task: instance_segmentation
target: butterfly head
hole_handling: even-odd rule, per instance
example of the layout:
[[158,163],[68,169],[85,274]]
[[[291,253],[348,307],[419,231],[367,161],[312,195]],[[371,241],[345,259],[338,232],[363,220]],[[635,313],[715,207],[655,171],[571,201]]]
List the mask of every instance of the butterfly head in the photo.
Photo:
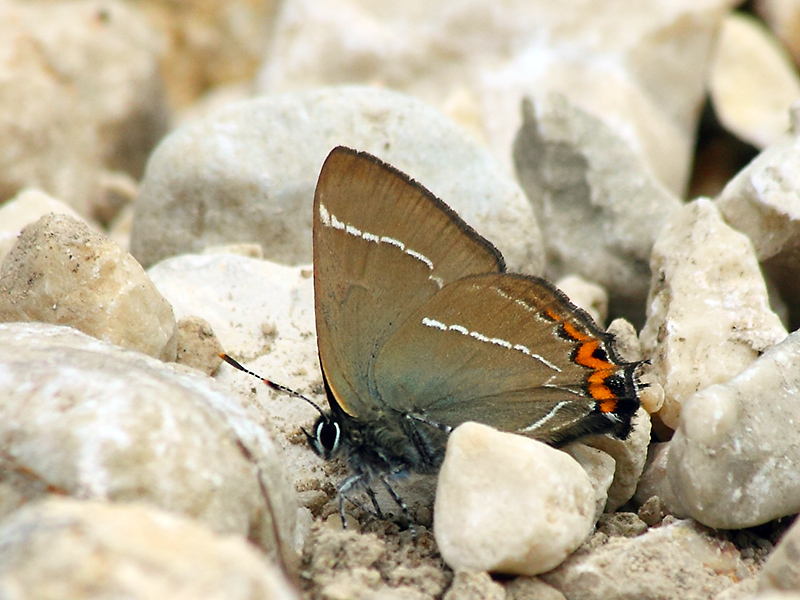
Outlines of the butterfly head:
[[339,424],[330,413],[322,412],[320,416],[315,423],[311,433],[303,429],[310,446],[315,453],[322,458],[327,460],[336,455],[341,448],[341,428]]

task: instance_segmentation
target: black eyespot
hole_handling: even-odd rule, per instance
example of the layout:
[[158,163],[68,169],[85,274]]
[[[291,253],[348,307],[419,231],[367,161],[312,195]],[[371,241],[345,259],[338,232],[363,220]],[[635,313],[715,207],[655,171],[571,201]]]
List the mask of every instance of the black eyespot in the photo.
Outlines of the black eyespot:
[[604,380],[604,384],[618,397],[624,396],[626,392],[626,385],[625,381],[621,376],[617,375],[611,375]]
[[592,355],[593,358],[601,361],[608,362],[608,356],[605,349],[599,345],[593,352]]
[[339,438],[339,425],[335,422],[327,420],[320,423],[317,429],[317,439],[322,447],[329,453],[332,454],[337,449]]
[[317,419],[313,429],[313,435],[306,433],[309,444],[314,452],[319,456],[326,460],[336,453],[339,448],[341,430],[339,425],[329,414],[324,414]]

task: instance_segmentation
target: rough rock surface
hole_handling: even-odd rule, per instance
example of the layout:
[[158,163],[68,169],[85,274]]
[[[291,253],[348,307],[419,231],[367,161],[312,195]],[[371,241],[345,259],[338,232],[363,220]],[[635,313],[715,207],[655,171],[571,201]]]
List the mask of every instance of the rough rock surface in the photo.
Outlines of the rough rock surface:
[[647,292],[650,251],[660,229],[681,202],[656,180],[648,168],[614,132],[596,118],[582,111],[560,96],[553,96],[534,107],[528,103],[523,106],[524,120],[514,143],[514,161],[518,178],[534,209],[544,234],[548,262],[547,271],[551,279],[574,272],[609,289],[612,312],[626,316],[636,322],[642,321],[641,306]]
[[140,265],[134,258],[105,236],[90,230],[85,223],[67,215],[49,214],[24,229],[19,239],[0,266],[0,322],[37,321],[71,326],[99,339],[166,360],[174,360],[176,353],[176,323],[171,306],[158,292]]
[[163,141],[150,160],[138,199],[130,251],[146,266],[177,253],[203,250],[207,246],[245,242],[262,244],[265,258],[287,264],[307,263],[311,256],[311,206],[320,167],[333,146],[343,145],[372,153],[422,183],[501,249],[510,269],[536,274],[541,270],[543,257],[540,233],[532,211],[518,185],[496,165],[489,153],[469,140],[463,131],[431,107],[402,94],[367,88],[329,88],[303,93],[266,97],[232,105],[180,129]]
[[678,426],[682,405],[689,396],[709,385],[726,382],[749,365],[765,350],[785,337],[787,333],[775,313],[770,310],[766,287],[750,240],[726,224],[713,203],[707,199],[698,199],[679,210],[662,230],[654,246],[651,261],[653,282],[648,301],[648,318],[640,336],[665,393],[664,404],[658,414],[663,423],[673,429]]
[[84,598],[88,600],[100,600],[114,597],[141,600],[156,598],[205,598],[295,600],[299,597],[282,573],[241,537],[216,535],[195,521],[141,504],[117,504],[61,498],[52,499],[29,505],[0,522],[0,537],[3,541],[3,551],[0,555],[0,596],[22,600],[54,600],[58,598]]
[[281,457],[258,414],[224,392],[208,378],[180,372],[152,358],[106,344],[70,328],[40,324],[0,324],[0,444],[4,476],[0,487],[6,512],[38,497],[57,495],[128,502],[139,501],[194,518],[218,532],[246,536],[292,569],[296,502],[285,476]]
[[517,435],[499,432],[483,425],[466,422],[450,435],[445,461],[440,471],[436,498],[434,532],[443,559],[456,571],[465,570],[531,575],[547,572],[561,563],[590,534],[595,518],[595,494],[587,472],[571,457],[542,443]]
[[6,200],[25,187],[37,187],[67,203],[82,215],[92,216],[94,203],[102,196],[102,178],[107,171],[124,171],[136,177],[140,176],[150,151],[166,130],[167,112],[158,71],[158,44],[156,36],[141,13],[124,2],[84,0],[44,3],[6,0],[0,4],[0,118],[0,135],[4,148],[0,158],[0,201]]
[[670,507],[674,512],[688,514],[706,525],[725,529],[750,527],[800,512],[800,474],[796,467],[800,458],[800,441],[798,431],[800,416],[800,332],[795,332],[781,343],[771,348],[737,376],[725,383],[706,387],[688,399],[678,428],[671,442],[667,462],[667,477],[677,505]]
[[758,259],[779,291],[790,312],[792,328],[800,325],[800,241],[800,195],[796,192],[800,184],[800,171],[795,166],[800,163],[800,109],[794,108],[791,114],[792,122],[791,131],[767,148],[727,184],[716,201],[725,220],[733,227],[746,234],[753,243]]

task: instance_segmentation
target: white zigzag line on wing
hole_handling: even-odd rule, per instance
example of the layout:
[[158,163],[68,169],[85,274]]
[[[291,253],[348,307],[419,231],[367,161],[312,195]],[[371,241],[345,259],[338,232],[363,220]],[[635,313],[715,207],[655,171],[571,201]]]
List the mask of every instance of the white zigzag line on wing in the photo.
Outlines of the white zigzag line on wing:
[[547,414],[537,421],[526,427],[517,430],[516,433],[527,433],[538,429],[552,419],[562,407],[569,403],[566,401],[561,401],[552,408]]
[[448,325],[437,320],[426,317],[422,318],[422,324],[426,326],[444,331],[454,331],[463,335],[468,336],[480,341],[489,343],[509,349],[518,351],[539,361],[546,366],[554,371],[561,372],[561,369],[543,357],[531,351],[528,347],[521,344],[513,344],[506,340],[499,338],[490,338],[476,331],[471,331],[461,325],[456,324]]
[[[330,227],[344,232],[355,237],[359,237],[366,241],[380,244],[381,243],[396,247],[402,251],[407,255],[425,264],[429,270],[434,271],[434,264],[432,260],[426,256],[412,249],[406,247],[403,242],[388,236],[379,236],[369,232],[365,232],[350,224],[347,224],[341,221],[334,215],[330,213],[324,205],[320,202],[319,207],[319,214],[321,223],[326,227]],[[429,279],[433,281],[439,288],[443,287],[443,280],[439,277],[429,275]]]

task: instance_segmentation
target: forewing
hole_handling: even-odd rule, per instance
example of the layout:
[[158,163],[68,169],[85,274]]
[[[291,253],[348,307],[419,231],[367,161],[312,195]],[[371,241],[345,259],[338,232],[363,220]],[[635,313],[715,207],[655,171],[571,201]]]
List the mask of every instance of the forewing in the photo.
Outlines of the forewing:
[[320,361],[335,401],[350,416],[362,416],[376,399],[371,374],[377,352],[408,316],[450,282],[471,274],[503,271],[502,256],[492,245],[466,225],[456,214],[424,188],[401,173],[370,155],[340,147],[333,150],[322,167],[316,190],[314,206],[314,277],[316,320]]

